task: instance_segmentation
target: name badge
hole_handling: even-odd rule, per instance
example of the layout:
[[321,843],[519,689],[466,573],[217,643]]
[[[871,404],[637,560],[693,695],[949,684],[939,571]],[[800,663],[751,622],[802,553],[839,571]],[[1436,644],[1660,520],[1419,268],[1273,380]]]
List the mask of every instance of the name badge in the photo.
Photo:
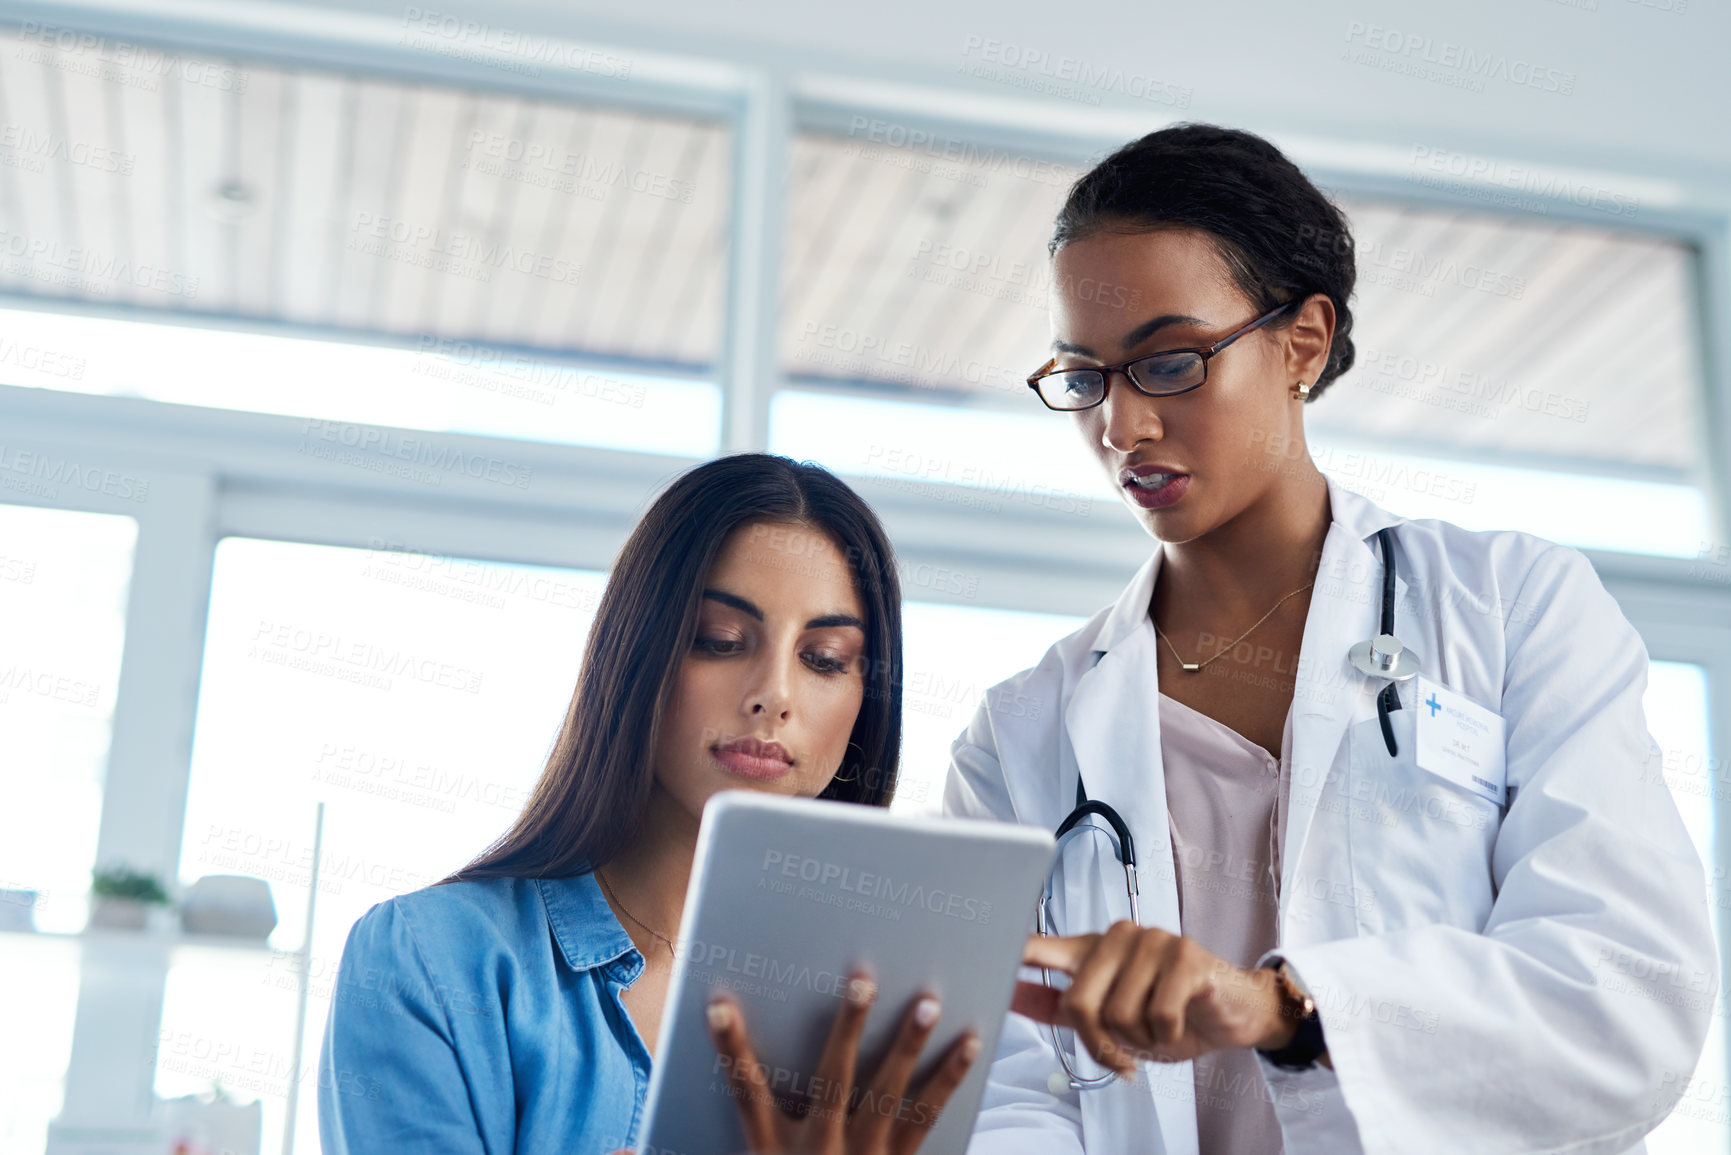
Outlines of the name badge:
[[1506,768],[1505,722],[1500,715],[1422,676],[1417,676],[1416,765],[1501,806],[1505,804]]

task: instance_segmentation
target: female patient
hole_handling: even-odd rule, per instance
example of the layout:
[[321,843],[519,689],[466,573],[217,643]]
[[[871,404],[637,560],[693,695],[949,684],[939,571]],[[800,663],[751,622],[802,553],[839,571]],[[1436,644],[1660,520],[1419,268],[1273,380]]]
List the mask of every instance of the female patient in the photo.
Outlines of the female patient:
[[[767,455],[737,455],[703,465],[680,477],[653,505],[619,554],[590,632],[576,690],[546,768],[516,825],[495,845],[445,883],[378,904],[351,930],[331,1011],[319,1078],[321,1135],[330,1152],[611,1152],[636,1142],[702,809],[709,797],[727,787],[886,806],[893,789],[900,738],[901,647],[898,585],[889,544],[873,513],[845,484],[821,469]],[[838,1107],[787,1114],[756,1084],[741,1011],[725,999],[708,1009],[715,1043],[733,1077],[748,1139],[755,1151],[910,1151],[916,1148],[977,1053],[978,1038],[964,1034],[915,1094],[927,1109],[886,1116]],[[895,1042],[860,1102],[899,1102],[940,1009],[927,997],[906,1010]],[[854,1087],[855,1050],[876,989],[855,975],[817,1072],[816,1086]],[[377,1098],[344,1091],[383,1082]]]

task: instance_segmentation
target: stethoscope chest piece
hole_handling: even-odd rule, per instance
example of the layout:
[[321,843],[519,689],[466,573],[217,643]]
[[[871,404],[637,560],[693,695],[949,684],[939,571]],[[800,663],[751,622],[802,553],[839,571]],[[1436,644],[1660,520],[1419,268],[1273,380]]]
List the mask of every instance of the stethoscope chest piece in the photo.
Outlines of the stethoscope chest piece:
[[1390,633],[1380,633],[1372,639],[1355,645],[1349,651],[1348,658],[1352,665],[1367,676],[1394,681],[1408,680],[1419,672],[1419,658]]

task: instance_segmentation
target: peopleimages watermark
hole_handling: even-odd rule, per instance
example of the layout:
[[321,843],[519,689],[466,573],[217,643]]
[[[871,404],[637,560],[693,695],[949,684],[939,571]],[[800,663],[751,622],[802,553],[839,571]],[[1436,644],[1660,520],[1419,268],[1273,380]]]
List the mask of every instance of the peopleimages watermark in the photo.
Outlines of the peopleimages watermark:
[[334,463],[402,477],[432,485],[441,485],[445,475],[458,475],[523,489],[531,483],[532,467],[402,433],[397,430],[308,417],[305,422],[304,439],[297,452]]
[[1056,275],[1044,260],[1007,260],[999,254],[922,238],[917,244],[914,257],[910,259],[909,276],[927,283],[993,297],[1045,311],[1053,288],[1070,298],[1116,308],[1134,308],[1140,304],[1141,290],[1093,278]]
[[341,1095],[376,1100],[382,1097],[385,1083],[373,1075],[341,1067],[324,1066],[315,1061],[303,1062],[298,1070],[290,1056],[238,1040],[219,1039],[163,1027],[151,1063],[157,1069],[275,1099],[284,1099],[294,1085],[311,1083]]
[[921,884],[895,880],[892,876],[770,848],[764,851],[758,888],[898,921],[905,909],[918,909],[983,925],[991,921],[992,902]]
[[14,691],[87,708],[98,706],[102,687],[76,676],[35,667],[24,663],[15,662],[9,666],[0,669],[0,704],[8,703]]
[[654,198],[688,205],[695,199],[697,188],[694,182],[643,168],[631,168],[617,160],[604,159],[582,152],[476,128],[469,131],[467,142],[468,158],[463,161],[462,168],[597,200],[605,199],[608,189],[622,188]]
[[[313,848],[290,839],[269,836],[243,827],[210,823],[199,849],[198,862],[236,873],[242,873],[299,888],[309,887],[315,862]],[[438,878],[356,854],[341,854],[326,850],[317,860],[320,893],[341,894],[345,883],[352,882],[398,894],[432,885]]]
[[1485,199],[1544,214],[1552,201],[1562,201],[1615,216],[1636,217],[1640,210],[1640,199],[1627,192],[1601,186],[1567,172],[1524,165],[1427,145],[1415,145],[1408,161],[1409,171],[1404,178],[1410,183],[1449,190],[1478,199]]
[[261,618],[255,628],[248,656],[272,664],[326,674],[387,690],[393,687],[390,678],[401,677],[430,686],[477,695],[482,689],[483,672],[411,651],[294,624]]
[[1500,417],[1503,411],[1518,409],[1529,413],[1555,417],[1575,423],[1585,423],[1591,408],[1587,400],[1549,390],[1521,386],[1509,378],[1467,368],[1458,368],[1406,353],[1365,347],[1360,350],[1350,382],[1355,386],[1489,419]]
[[687,960],[687,978],[708,985],[785,1003],[791,990],[800,989],[835,998],[847,998],[853,979],[848,975],[727,945],[691,940],[674,948]]
[[[125,86],[156,91],[158,77],[177,79],[190,86],[211,88],[217,91],[244,94],[248,87],[248,73],[231,66],[179,55],[125,41],[113,40],[92,33],[34,21],[26,20],[19,23],[19,36],[31,54],[25,58],[34,63],[50,64],[49,53],[77,56],[95,55],[104,63],[113,65],[124,71],[114,79]],[[113,69],[96,69],[90,73],[108,80]],[[146,74],[141,76],[127,76],[126,72]],[[65,69],[82,73],[85,69]]]
[[958,385],[965,384],[1013,392],[1017,387],[1025,388],[1025,381],[1010,367],[978,358],[972,354],[943,349],[832,324],[810,321],[804,323],[793,359],[846,373],[867,373],[872,380],[894,381],[928,389],[944,379]]
[[[731,1056],[718,1053],[713,1061],[709,1090],[742,1101],[764,1101],[785,1109],[794,1109],[796,1104],[806,1120],[840,1116],[857,1119],[861,1114],[873,1114],[922,1127],[930,1126],[940,1113],[916,1096],[877,1092],[872,1086],[839,1081],[762,1061],[737,1066]],[[664,1149],[647,1149],[640,1155],[691,1155]]]
[[[854,544],[840,548],[825,534],[758,522],[751,527],[747,538],[753,548],[743,557],[751,563],[782,572],[821,578],[830,572],[830,562],[838,556],[851,570],[858,571],[863,563],[862,550]],[[915,586],[972,600],[978,592],[979,574],[947,566],[909,561],[899,555],[895,558],[895,570],[904,589]]]
[[1596,987],[1609,993],[1628,995],[1659,1004],[1724,1013],[1716,998],[1717,972],[1707,968],[1683,968],[1677,963],[1608,945],[1601,946],[1598,959],[1594,962]]
[[1345,60],[1477,92],[1485,91],[1485,81],[1498,81],[1564,96],[1572,95],[1576,81],[1575,73],[1507,55],[1363,21],[1350,21],[1346,32],[1347,48],[1342,52]]
[[425,334],[418,339],[414,372],[452,383],[553,406],[561,395],[642,409],[647,395],[645,384],[563,365],[466,340]]
[[950,487],[958,500],[964,495],[993,497],[1000,500],[989,512],[1000,512],[1004,499],[1055,512],[1091,517],[1093,500],[1007,473],[1000,475],[982,463],[874,442],[868,447],[863,464],[871,473],[875,482],[921,496],[944,498],[930,491],[935,486]]
[[1016,693],[1013,688],[1002,685],[984,687],[976,680],[967,676],[950,676],[941,670],[904,669],[902,687],[904,712],[920,713],[948,720],[954,717],[958,709],[972,711],[982,705],[998,718],[1012,717],[1038,719],[1044,704],[1038,697]]
[[82,380],[87,366],[86,358],[0,336],[0,365],[9,364],[25,370],[70,380]]
[[12,490],[32,496],[57,497],[61,486],[90,493],[98,493],[138,503],[147,501],[149,493],[149,481],[110,467],[88,465],[71,457],[10,447],[0,442],[0,489]]
[[1108,92],[1168,107],[1188,109],[1194,92],[1191,88],[1112,65],[1097,63],[1081,57],[1056,55],[1043,48],[1024,47],[1008,41],[974,35],[965,37],[961,53],[964,59],[958,70],[966,75],[1090,105],[1101,105],[1103,94]]
[[609,79],[628,80],[633,66],[633,61],[566,41],[413,6],[405,7],[398,43],[424,51],[538,77],[543,65]]
[[[1066,189],[1079,174],[1070,166],[1024,153],[1016,153],[919,127],[856,114],[849,123],[850,154],[868,156],[865,145],[879,145],[879,151],[869,154],[875,159],[903,165],[925,174],[981,186],[989,176],[1002,175]],[[930,162],[945,162],[954,168],[933,168]],[[908,163],[915,158],[925,164]],[[903,160],[890,159],[899,154]]]
[[1309,460],[1340,483],[1370,497],[1363,487],[1379,487],[1376,492],[1384,495],[1391,490],[1421,494],[1463,504],[1471,504],[1476,496],[1477,483],[1464,477],[1359,451],[1309,447],[1300,436],[1278,435],[1259,428],[1249,431],[1243,466],[1263,472],[1283,474],[1303,467],[1300,463]]
[[0,163],[38,173],[45,171],[46,162],[52,161],[116,175],[131,175],[135,164],[135,155],[116,151],[104,145],[95,145],[14,123],[0,124],[0,148],[6,151],[0,155]]
[[1692,563],[1687,572],[1688,577],[1720,584],[1731,585],[1731,544],[1701,541]]
[[458,802],[519,812],[528,801],[530,790],[461,771],[453,771],[399,754],[379,753],[365,748],[322,743],[308,780],[402,804],[447,813],[456,813]]
[[600,592],[590,585],[564,580],[544,571],[497,564],[419,550],[402,543],[376,537],[370,539],[360,575],[403,588],[503,610],[512,600],[537,603],[580,612],[592,612],[599,603]]
[[121,284],[189,299],[198,298],[200,278],[163,267],[133,261],[91,248],[63,246],[57,238],[36,236],[0,228],[0,253],[5,271],[14,276],[98,296],[110,295],[114,287]]
[[437,226],[363,211],[356,213],[346,247],[352,251],[487,282],[494,271],[511,271],[555,284],[577,284],[581,279],[582,265],[555,254],[539,253],[469,233],[447,231]]

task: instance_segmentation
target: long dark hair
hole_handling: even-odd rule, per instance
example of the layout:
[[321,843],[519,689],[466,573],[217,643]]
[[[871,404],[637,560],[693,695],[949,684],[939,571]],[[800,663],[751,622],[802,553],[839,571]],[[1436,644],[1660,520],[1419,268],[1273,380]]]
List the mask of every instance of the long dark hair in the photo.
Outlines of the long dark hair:
[[[1331,382],[1350,369],[1355,359],[1349,301],[1356,282],[1355,244],[1345,216],[1286,156],[1266,140],[1248,132],[1203,124],[1179,124],[1152,133],[1119,148],[1076,181],[1057,217],[1048,250],[1054,254],[1066,244],[1103,231],[1190,227],[1210,235],[1240,290],[1253,302],[1257,312],[1267,312],[1288,301],[1321,292],[1331,299],[1337,319],[1329,359],[1307,400],[1314,401]],[[1296,312],[1275,320],[1274,326],[1290,323]]]
[[587,640],[575,692],[547,763],[522,813],[504,836],[446,882],[505,877],[570,877],[607,864],[636,836],[651,794],[654,748],[685,655],[695,635],[704,580],[728,535],[745,524],[768,522],[805,522],[835,540],[852,572],[866,618],[865,693],[843,765],[819,797],[885,807],[893,794],[900,749],[902,660],[899,580],[890,543],[874,513],[852,489],[827,470],[778,456],[752,453],[724,457],[685,472],[660,495],[631,534],[613,567]]

